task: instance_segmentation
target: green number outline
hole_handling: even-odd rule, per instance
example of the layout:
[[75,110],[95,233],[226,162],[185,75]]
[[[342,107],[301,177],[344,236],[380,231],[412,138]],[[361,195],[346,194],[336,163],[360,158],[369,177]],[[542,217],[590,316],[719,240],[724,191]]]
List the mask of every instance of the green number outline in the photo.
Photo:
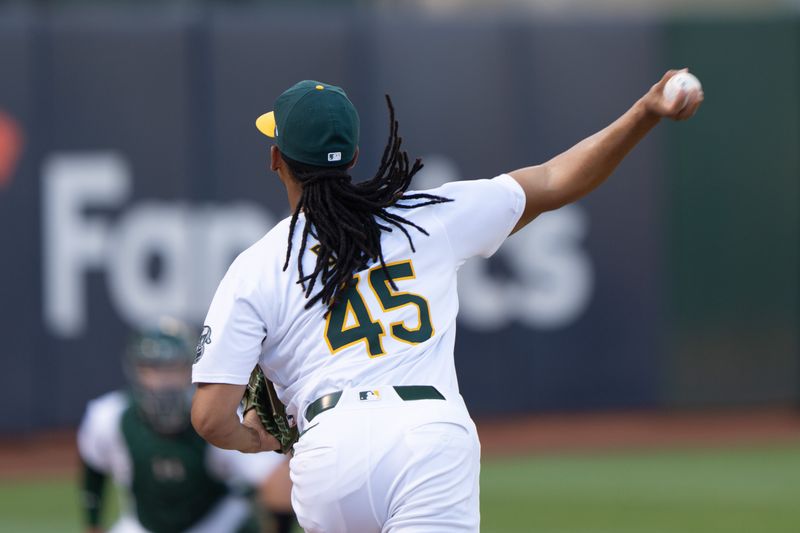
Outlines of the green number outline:
[[[343,295],[343,299],[327,315],[324,336],[332,355],[363,341],[369,358],[375,358],[385,355],[382,339],[386,331],[381,321],[374,320],[358,287],[361,278],[357,273],[354,277],[355,282]],[[409,305],[417,306],[418,326],[413,329],[408,328],[402,320],[390,323],[389,332],[392,337],[407,344],[416,345],[433,337],[435,330],[431,318],[429,301],[421,295],[402,291],[395,291],[390,287],[387,270],[395,282],[403,280],[415,279],[416,275],[411,259],[387,264],[385,271],[383,266],[379,265],[370,269],[367,281],[380,306],[385,313]],[[356,323],[348,328],[343,327],[350,312]],[[367,333],[355,338],[347,332],[360,333],[363,328]]]
[[[360,276],[354,275],[355,283],[343,294],[343,300],[332,309],[327,315],[324,336],[327,344],[332,354],[336,353],[360,342],[364,342],[369,358],[375,358],[387,354],[383,348],[382,337],[386,334],[384,327],[380,322],[373,319],[366,303],[358,288]],[[348,341],[347,333],[364,328],[368,330],[366,334]],[[349,327],[344,327],[349,312],[353,313],[356,324]],[[379,350],[376,354],[373,350],[373,341],[377,343]],[[369,324],[362,324],[363,314],[366,314]],[[334,329],[331,330],[331,322],[334,322]],[[332,339],[331,331],[335,332]],[[379,331],[375,331],[376,325]]]
[[369,274],[369,284],[384,312],[397,309],[409,305],[416,305],[418,315],[418,326],[413,329],[406,328],[404,321],[391,322],[389,330],[392,337],[402,342],[413,345],[421,343],[431,338],[435,332],[430,316],[430,307],[428,302],[422,295],[402,291],[394,292],[389,282],[387,271],[395,282],[402,280],[415,279],[416,276],[411,259],[387,264],[385,269],[381,266],[374,267]]

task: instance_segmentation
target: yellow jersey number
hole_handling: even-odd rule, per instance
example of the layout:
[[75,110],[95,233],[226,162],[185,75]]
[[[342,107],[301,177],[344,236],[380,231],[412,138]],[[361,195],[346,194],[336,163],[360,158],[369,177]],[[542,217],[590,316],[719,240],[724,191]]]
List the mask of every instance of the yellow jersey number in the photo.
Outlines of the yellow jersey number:
[[[325,337],[330,350],[334,353],[363,341],[371,359],[385,354],[381,338],[387,333],[384,325],[379,321],[374,320],[358,288],[361,275],[354,275],[355,282],[342,295],[341,299],[328,313],[325,328]],[[434,333],[428,302],[424,297],[412,293],[395,291],[390,287],[389,276],[396,283],[403,280],[414,279],[415,275],[411,259],[399,262],[387,264],[385,268],[378,266],[371,269],[368,274],[368,283],[384,312],[410,305],[417,307],[419,319],[416,328],[408,328],[403,321],[389,323],[389,334],[397,340],[411,344],[418,344],[431,338]],[[346,326],[349,317],[352,317],[351,325]]]

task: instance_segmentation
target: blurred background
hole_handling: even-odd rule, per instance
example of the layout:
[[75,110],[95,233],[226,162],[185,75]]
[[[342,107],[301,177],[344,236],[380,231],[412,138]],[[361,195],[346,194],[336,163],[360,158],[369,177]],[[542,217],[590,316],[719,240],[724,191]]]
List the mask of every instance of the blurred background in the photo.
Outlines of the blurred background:
[[0,1],[0,338],[0,531],[79,531],[73,434],[88,400],[124,384],[120,358],[130,331],[166,314],[200,325],[216,285],[234,257],[288,213],[283,188],[268,168],[268,143],[253,126],[283,90],[302,78],[344,86],[362,116],[362,136],[357,178],[371,177],[387,137],[386,92],[392,95],[407,150],[427,162],[414,187],[425,188],[458,179],[485,178],[548,159],[614,120],[670,68],[689,67],[703,82],[707,101],[691,122],[661,124],[627,159],[607,184],[583,201],[544,216],[509,240],[491,260],[467,263],[460,274],[461,309],[456,358],[462,392],[479,424],[484,448],[482,498],[484,532],[562,532],[797,531],[800,523],[800,260],[800,2],[794,0],[494,0],[162,1]]

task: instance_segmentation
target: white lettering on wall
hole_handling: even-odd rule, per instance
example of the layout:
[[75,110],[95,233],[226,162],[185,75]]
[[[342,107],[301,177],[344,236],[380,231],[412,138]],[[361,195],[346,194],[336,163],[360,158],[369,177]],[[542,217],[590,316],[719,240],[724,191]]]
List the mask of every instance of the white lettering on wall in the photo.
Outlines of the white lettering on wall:
[[101,269],[104,265],[109,236],[108,222],[102,215],[86,213],[87,209],[116,207],[130,194],[129,168],[119,156],[111,153],[78,154],[55,154],[47,159],[43,168],[43,263],[44,304],[43,308],[45,321],[55,334],[66,337],[78,336],[86,326],[86,299],[85,276],[88,271]]
[[579,318],[589,306],[593,287],[593,271],[588,254],[581,244],[588,230],[588,217],[578,205],[569,205],[558,210],[541,215],[533,223],[510,238],[497,253],[506,262],[514,275],[509,278],[497,278],[489,275],[489,263],[481,259],[473,259],[464,264],[459,273],[460,320],[472,329],[495,330],[516,322],[534,329],[546,330],[566,327]]
[[[123,157],[105,152],[80,154],[60,154],[49,157],[43,168],[44,313],[46,323],[53,333],[63,337],[77,337],[84,333],[87,326],[86,275],[92,271],[103,271],[111,299],[117,312],[131,327],[146,327],[158,316],[169,315],[195,322],[202,321],[216,287],[234,257],[261,237],[275,222],[274,217],[255,204],[245,203],[194,206],[183,202],[145,201],[125,206],[131,194],[132,175]],[[112,209],[120,213],[115,219],[110,213]]]
[[[188,225],[186,209],[180,205],[173,205],[163,202],[143,202],[133,206],[124,213],[115,229],[113,245],[107,252],[108,269],[106,278],[115,307],[129,324],[140,324],[162,315],[185,317],[187,295],[194,281],[187,251],[188,245],[186,231]],[[156,257],[161,265],[157,276],[149,276],[148,265]]]
[[[588,215],[580,205],[574,204],[544,214],[505,242],[495,257],[506,265],[512,276],[498,276],[490,274],[488,261],[478,258],[467,261],[460,269],[458,279],[460,308],[459,321],[472,329],[487,331],[497,330],[516,323],[535,329],[546,330],[566,327],[578,319],[588,308],[593,290],[594,275],[589,254],[582,245],[589,231]],[[415,179],[418,188],[433,188],[462,176],[455,164],[442,156],[430,156],[425,159],[426,165]]]
[[[275,222],[275,216],[253,203],[191,205],[187,203],[147,200],[130,204],[133,178],[129,165],[122,156],[110,152],[76,153],[49,156],[43,167],[43,234],[44,318],[49,329],[58,336],[72,338],[85,334],[88,310],[86,283],[87,274],[102,271],[114,309],[131,327],[145,327],[159,316],[170,315],[196,323],[202,321],[217,284],[235,256],[261,237]],[[459,272],[460,322],[469,328],[488,331],[500,329],[515,323],[536,329],[556,329],[569,326],[587,310],[593,290],[594,276],[590,257],[582,244],[590,228],[588,216],[580,205],[571,205],[543,215],[504,244],[496,256],[510,275],[500,276],[490,273],[490,263],[479,258],[468,261]],[[457,167],[447,158],[432,156],[416,179],[417,188],[431,188],[460,177]]]

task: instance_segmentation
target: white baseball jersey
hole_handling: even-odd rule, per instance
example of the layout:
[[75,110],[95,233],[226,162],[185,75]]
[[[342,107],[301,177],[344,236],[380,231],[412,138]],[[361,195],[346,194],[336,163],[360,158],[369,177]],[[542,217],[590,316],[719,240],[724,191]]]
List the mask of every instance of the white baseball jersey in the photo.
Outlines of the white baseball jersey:
[[[415,209],[389,208],[389,212],[398,214],[428,231],[428,237],[406,225],[417,251],[413,251],[402,231],[382,232],[381,243],[386,264],[397,289],[391,287],[379,263],[355,274],[358,283],[343,296],[338,311],[328,314],[321,303],[305,309],[307,299],[298,283],[297,258],[305,218],[300,213],[295,230],[289,268],[284,270],[290,219],[284,220],[235,260],[217,289],[209,310],[193,373],[193,382],[246,384],[255,365],[260,364],[267,377],[275,383],[277,393],[302,430],[305,422],[302,415],[307,405],[324,394],[349,388],[403,385],[433,385],[447,397],[459,396],[454,364],[454,346],[458,306],[456,276],[458,268],[471,256],[491,256],[511,232],[524,210],[525,193],[516,181],[506,174],[492,179],[453,182],[426,192],[454,200]],[[302,262],[305,274],[313,271],[315,261],[314,240],[310,235]]]

